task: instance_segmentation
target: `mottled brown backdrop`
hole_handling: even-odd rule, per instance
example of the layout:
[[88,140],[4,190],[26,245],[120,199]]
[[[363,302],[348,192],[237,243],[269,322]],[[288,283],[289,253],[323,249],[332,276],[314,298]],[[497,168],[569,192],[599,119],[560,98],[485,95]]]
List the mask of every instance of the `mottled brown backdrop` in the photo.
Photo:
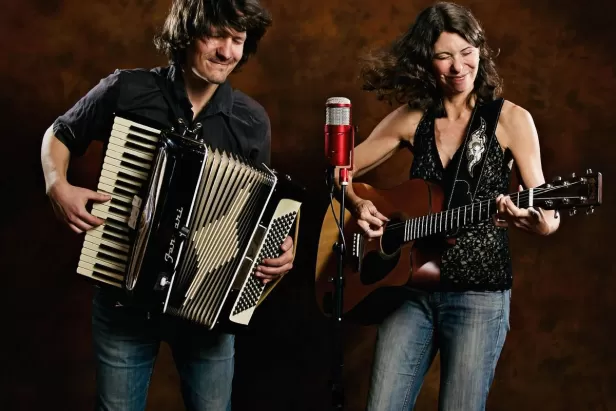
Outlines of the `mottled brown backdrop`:
[[[510,333],[497,371],[489,402],[489,410],[616,410],[614,336],[614,256],[610,233],[614,231],[612,191],[614,172],[616,81],[614,70],[615,6],[599,0],[463,0],[483,23],[493,48],[502,50],[497,62],[506,83],[505,97],[530,110],[539,130],[545,172],[548,177],[593,168],[605,173],[605,203],[593,217],[565,218],[557,235],[539,239],[516,231],[512,236],[515,274]],[[94,385],[89,323],[91,288],[74,273],[82,239],[54,220],[45,194],[39,160],[40,140],[47,126],[104,76],[118,68],[147,67],[165,63],[153,50],[151,39],[169,7],[169,0],[4,0],[0,17],[0,77],[0,121],[3,136],[0,148],[0,251],[2,327],[0,408],[7,410],[91,410]],[[274,25],[264,39],[257,56],[231,81],[263,104],[271,116],[273,131],[273,160],[275,167],[295,176],[307,186],[312,197],[305,203],[297,266],[257,314],[253,327],[238,339],[234,401],[236,410],[324,410],[329,402],[328,387],[329,345],[327,323],[318,313],[314,303],[312,281],[319,219],[323,211],[323,141],[324,103],[327,97],[339,95],[350,97],[363,139],[391,108],[359,89],[357,59],[363,49],[386,44],[403,31],[429,1],[361,0],[263,0],[273,13]],[[375,329],[350,325],[345,329],[347,410],[361,410],[365,402]],[[148,410],[182,410],[175,371],[167,349],[163,346],[150,389]],[[101,159],[100,146],[93,146],[86,156],[72,163],[71,182],[94,187]],[[404,153],[367,177],[374,184],[389,186],[406,178],[411,157]],[[436,410],[438,369],[430,371],[417,410]]]

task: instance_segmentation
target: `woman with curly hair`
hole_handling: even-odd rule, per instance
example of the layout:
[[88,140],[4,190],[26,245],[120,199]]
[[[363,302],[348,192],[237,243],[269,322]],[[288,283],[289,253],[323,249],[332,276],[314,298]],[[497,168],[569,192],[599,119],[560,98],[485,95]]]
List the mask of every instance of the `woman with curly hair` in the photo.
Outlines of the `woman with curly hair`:
[[[534,187],[544,183],[537,132],[530,114],[524,109],[500,97],[502,86],[481,26],[468,9],[452,3],[437,3],[421,12],[412,26],[389,49],[371,54],[363,68],[364,89],[376,92],[379,98],[403,104],[381,121],[366,140],[355,149],[354,177],[359,176],[388,160],[398,149],[409,148],[414,154],[410,177],[441,183],[444,187],[464,175],[475,185],[474,200],[497,198],[497,218],[465,228],[457,234],[454,245],[446,248],[437,260],[426,263],[424,269],[431,270],[433,282],[409,284],[404,302],[379,325],[368,405],[369,410],[412,410],[424,378],[436,354],[440,350],[441,370],[439,410],[483,410],[499,356],[509,327],[510,290],[512,282],[507,226],[511,224],[540,235],[552,234],[560,224],[554,212],[536,208],[520,209],[506,196],[512,165],[515,161],[525,186]],[[380,213],[371,201],[357,196],[350,185],[347,194],[349,206],[367,237],[381,237],[387,217]]]

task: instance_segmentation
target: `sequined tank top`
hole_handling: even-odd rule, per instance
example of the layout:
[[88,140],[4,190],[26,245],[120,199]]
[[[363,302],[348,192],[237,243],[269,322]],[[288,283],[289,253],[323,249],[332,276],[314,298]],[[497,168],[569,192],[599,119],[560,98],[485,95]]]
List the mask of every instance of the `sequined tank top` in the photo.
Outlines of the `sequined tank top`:
[[[490,219],[465,228],[457,234],[455,245],[445,251],[442,256],[441,273],[441,285],[444,290],[464,291],[468,290],[483,291],[493,291],[510,289],[512,284],[512,270],[507,229],[496,227]],[[437,148],[435,138],[435,115],[428,110],[419,123],[414,138],[414,145],[411,149],[414,155],[410,174],[411,178],[419,178],[442,185],[445,172]],[[482,178],[478,185],[475,201],[493,199],[498,195],[507,192],[509,186],[511,154],[509,150],[503,151],[498,141],[492,141],[488,146]],[[488,139],[497,139],[494,132]],[[455,161],[451,161],[447,167],[451,167]],[[458,151],[462,150],[463,143]]]

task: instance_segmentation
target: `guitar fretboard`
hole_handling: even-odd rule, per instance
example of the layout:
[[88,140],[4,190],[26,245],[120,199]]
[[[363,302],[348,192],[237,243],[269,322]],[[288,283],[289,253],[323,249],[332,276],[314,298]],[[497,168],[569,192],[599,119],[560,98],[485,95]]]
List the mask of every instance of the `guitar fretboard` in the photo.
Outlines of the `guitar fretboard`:
[[[497,212],[496,199],[491,199],[473,203],[437,213],[416,218],[409,219],[402,222],[393,224],[387,227],[386,231],[395,230],[404,230],[403,239],[406,242],[433,235],[442,233],[489,219]],[[509,195],[511,199],[518,208],[526,208],[532,206],[533,202],[533,189],[522,191]]]

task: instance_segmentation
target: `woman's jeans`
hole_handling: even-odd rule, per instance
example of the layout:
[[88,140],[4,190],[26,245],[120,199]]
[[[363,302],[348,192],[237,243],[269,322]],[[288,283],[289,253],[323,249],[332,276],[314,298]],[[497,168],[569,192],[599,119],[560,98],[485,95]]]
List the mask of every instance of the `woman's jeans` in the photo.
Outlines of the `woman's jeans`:
[[510,291],[486,292],[430,292],[411,289],[409,298],[379,326],[368,404],[369,411],[409,411],[413,409],[424,378],[436,354],[440,349],[441,373],[439,400],[439,411],[484,411],[488,393],[509,326]]

